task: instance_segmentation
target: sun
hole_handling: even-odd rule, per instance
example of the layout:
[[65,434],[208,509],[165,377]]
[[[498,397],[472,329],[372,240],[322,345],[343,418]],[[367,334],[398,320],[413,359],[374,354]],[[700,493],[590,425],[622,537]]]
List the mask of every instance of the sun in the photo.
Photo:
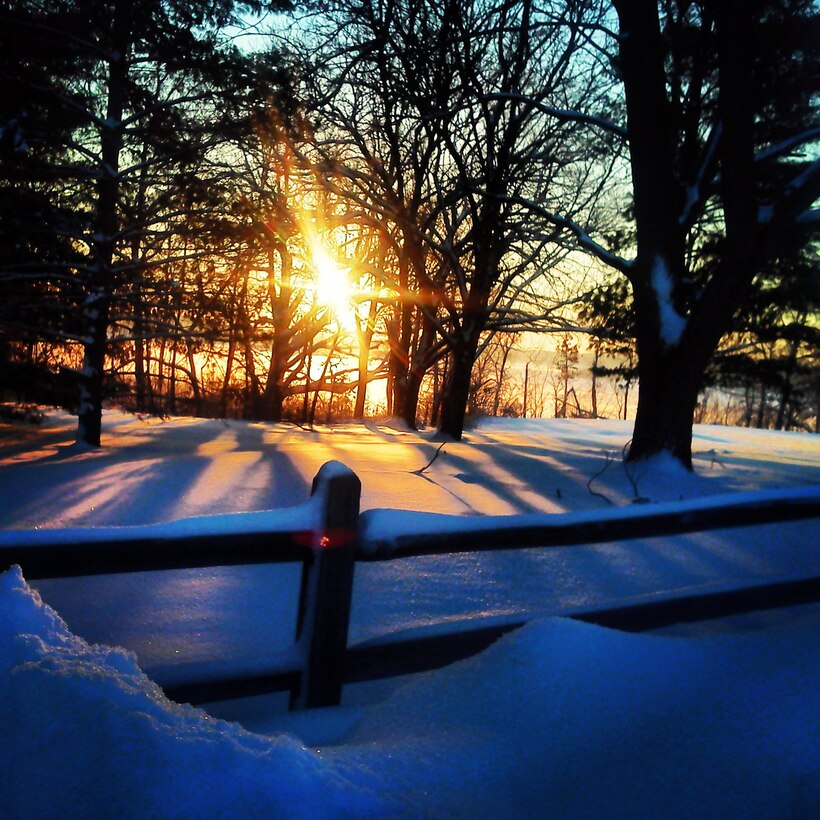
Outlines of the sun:
[[349,275],[349,271],[338,265],[328,252],[319,247],[314,247],[311,253],[313,266],[316,274],[315,287],[316,297],[319,302],[326,305],[332,309],[338,318],[343,318],[350,312],[352,291]]

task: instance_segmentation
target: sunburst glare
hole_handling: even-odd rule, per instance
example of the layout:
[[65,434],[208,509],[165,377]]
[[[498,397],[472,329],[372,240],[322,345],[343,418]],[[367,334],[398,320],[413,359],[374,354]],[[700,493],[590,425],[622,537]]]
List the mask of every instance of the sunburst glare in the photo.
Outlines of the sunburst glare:
[[314,247],[311,252],[312,261],[316,276],[315,287],[317,300],[331,308],[340,320],[346,318],[352,308],[351,298],[352,294],[352,289],[349,277],[349,270],[342,267],[335,261],[327,251],[320,247]]

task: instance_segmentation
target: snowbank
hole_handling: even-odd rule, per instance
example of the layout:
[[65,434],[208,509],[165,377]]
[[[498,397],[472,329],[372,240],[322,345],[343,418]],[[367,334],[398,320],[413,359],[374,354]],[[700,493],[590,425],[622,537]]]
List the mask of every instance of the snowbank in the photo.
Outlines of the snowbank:
[[385,805],[339,777],[332,768],[293,737],[261,738],[194,708],[173,704],[140,670],[133,655],[124,650],[90,645],[72,634],[62,620],[26,585],[17,567],[0,576],[0,724],[3,728],[0,794],[5,818],[70,817],[327,817],[358,813],[379,815]]
[[768,631],[687,639],[628,635],[557,618],[533,623],[472,659],[417,678],[368,711],[342,742],[320,752],[306,749],[294,735],[259,736],[190,707],[171,704],[124,650],[89,645],[74,635],[14,569],[0,575],[0,720],[4,728],[0,789],[5,817],[142,817],[599,817],[814,817],[820,802],[820,760],[817,737],[820,713],[815,684],[820,677],[820,614],[815,607],[797,624]]

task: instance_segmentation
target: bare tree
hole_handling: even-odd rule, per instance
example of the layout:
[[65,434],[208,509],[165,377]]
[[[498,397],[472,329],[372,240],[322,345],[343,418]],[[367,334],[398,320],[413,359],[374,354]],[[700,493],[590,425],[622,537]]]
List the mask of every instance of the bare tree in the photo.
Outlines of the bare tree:
[[[531,1],[483,4],[469,0],[430,4],[413,0],[355,3],[344,1],[328,4],[325,39],[308,74],[315,137],[305,152],[327,188],[349,203],[349,217],[380,229],[392,247],[381,272],[383,284],[396,295],[392,318],[388,321],[390,390],[394,412],[414,425],[419,388],[427,368],[446,355],[450,363],[438,421],[444,434],[461,436],[472,370],[488,328],[520,329],[524,324],[547,320],[550,310],[527,311],[525,297],[538,289],[535,281],[548,275],[560,250],[555,247],[556,227],[533,216],[525,203],[557,194],[557,178],[562,175],[561,193],[581,209],[595,196],[583,171],[579,146],[570,144],[567,124],[550,118],[526,97],[526,90],[572,86],[574,42]],[[578,82],[573,92],[583,94]]]

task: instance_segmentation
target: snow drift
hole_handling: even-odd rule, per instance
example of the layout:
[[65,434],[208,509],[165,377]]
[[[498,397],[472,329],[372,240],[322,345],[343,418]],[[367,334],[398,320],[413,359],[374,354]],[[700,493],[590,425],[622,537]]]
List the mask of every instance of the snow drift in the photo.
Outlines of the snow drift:
[[751,633],[730,633],[690,639],[628,635],[561,619],[533,622],[474,658],[416,678],[364,712],[357,724],[334,747],[311,751],[295,735],[256,735],[188,706],[173,704],[140,670],[133,655],[124,650],[90,645],[71,633],[61,618],[29,588],[16,568],[0,575],[0,720],[4,728],[0,786],[5,816],[138,817],[587,817],[812,817],[820,804],[820,768],[817,751],[820,614],[811,608],[799,624]]

